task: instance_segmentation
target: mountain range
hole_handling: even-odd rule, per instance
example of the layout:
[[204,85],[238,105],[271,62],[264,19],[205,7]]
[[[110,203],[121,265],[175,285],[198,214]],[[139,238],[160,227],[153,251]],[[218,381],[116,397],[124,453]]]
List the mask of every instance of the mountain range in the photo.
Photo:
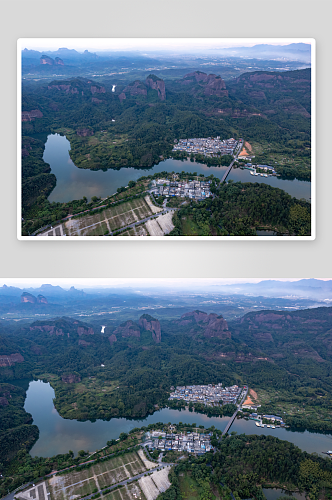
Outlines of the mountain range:
[[[170,51],[145,51],[144,54],[137,51],[103,51],[91,52],[87,49],[82,52],[74,49],[69,49],[64,47],[54,51],[49,50],[45,51],[30,50],[26,48],[22,50],[22,57],[23,63],[38,63],[38,59],[44,54],[53,58],[58,57],[71,64],[78,64],[82,62],[95,61],[102,61],[118,59],[124,62],[130,59],[135,61],[145,62],[150,60],[151,64],[161,63],[165,64],[165,56],[172,59],[176,56]],[[306,43],[293,43],[286,45],[259,44],[249,47],[214,48],[209,51],[212,55],[218,54],[222,56],[270,59],[280,58],[310,63],[311,55],[311,45]],[[161,56],[161,61],[157,58]]]
[[[90,299],[97,296],[102,297],[108,296],[113,299],[117,299],[123,301],[125,297],[132,296],[138,298],[150,297],[148,299],[157,302],[159,296],[163,296],[167,293],[176,295],[178,290],[182,293],[189,292],[194,292],[209,293],[214,292],[222,294],[251,294],[255,296],[275,297],[292,296],[324,300],[332,300],[332,280],[312,279],[302,279],[294,281],[265,280],[255,283],[243,283],[225,284],[205,281],[202,285],[199,281],[191,283],[189,287],[175,282],[173,286],[166,281],[164,282],[147,285],[143,283],[136,288],[133,286],[125,286],[94,288],[84,288],[80,291],[72,285],[69,289],[65,289],[57,285],[44,284],[39,287],[30,287],[22,288],[11,286],[5,284],[0,287],[0,303],[3,296],[20,298],[22,293],[26,292],[35,295],[41,294],[45,296],[49,299],[56,297],[73,298],[77,297]],[[155,296],[151,297],[152,292]]]
[[281,59],[287,59],[301,61],[309,64],[311,60],[311,45],[306,43],[291,43],[293,44],[283,45],[259,44],[252,47],[237,47],[220,49],[220,53],[231,56],[254,58],[272,59],[276,58]]

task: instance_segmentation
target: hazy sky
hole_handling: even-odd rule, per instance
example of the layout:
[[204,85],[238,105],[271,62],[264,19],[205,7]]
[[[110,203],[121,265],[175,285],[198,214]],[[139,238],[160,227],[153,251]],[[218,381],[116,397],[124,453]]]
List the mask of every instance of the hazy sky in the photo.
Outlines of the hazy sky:
[[[94,279],[88,278],[84,279],[72,278],[20,278],[9,278],[7,279],[0,279],[0,287],[4,284],[8,286],[25,287],[38,287],[44,284],[58,285],[64,288],[68,288],[71,286],[78,288],[101,287],[126,286],[131,287],[142,288],[158,286],[173,287],[192,287],[194,288],[215,285],[223,285],[241,283],[255,283],[267,280],[265,279],[255,278],[232,279],[228,278],[222,279],[218,278],[212,279],[199,278],[191,279],[174,278],[162,279],[145,279],[137,278],[133,279],[109,278],[104,278]],[[268,278],[280,281],[297,281],[298,278],[288,279],[290,278]],[[324,280],[330,279],[326,277]]]
[[19,39],[20,49],[26,48],[40,51],[47,50],[57,50],[58,48],[65,47],[69,49],[74,49],[82,52],[86,49],[91,51],[116,50],[134,50],[145,51],[166,50],[186,52],[197,51],[209,51],[218,48],[246,46],[252,46],[257,44],[266,43],[274,45],[285,45],[290,43],[303,42],[303,40],[297,39],[273,39],[253,38],[249,39],[211,38],[112,38],[106,39],[100,38],[64,38],[34,39]]

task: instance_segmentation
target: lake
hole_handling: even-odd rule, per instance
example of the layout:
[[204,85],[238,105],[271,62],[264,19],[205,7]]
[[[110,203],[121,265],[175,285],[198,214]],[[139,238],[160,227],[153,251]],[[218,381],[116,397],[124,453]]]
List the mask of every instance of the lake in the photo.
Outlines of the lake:
[[[136,180],[141,177],[163,171],[179,173],[183,171],[194,172],[208,176],[212,174],[221,179],[226,171],[226,167],[212,167],[188,160],[179,160],[167,159],[150,168],[123,168],[119,170],[95,171],[77,168],[69,157],[70,144],[66,137],[58,134],[50,134],[47,138],[43,157],[44,161],[50,164],[52,173],[56,176],[58,182],[48,198],[50,202],[66,202],[76,199],[81,199],[84,195],[90,200],[93,195],[103,198],[107,197],[116,192],[118,187],[126,186],[130,180]],[[238,169],[231,169],[227,181],[256,182],[268,184],[282,189],[294,197],[310,200],[311,192],[311,182],[296,180],[284,180],[272,176],[265,178],[251,175],[249,170]]]
[[[99,420],[93,422],[89,421],[82,422],[75,420],[63,419],[54,407],[53,400],[55,396],[54,391],[48,382],[38,381],[30,381],[24,408],[27,412],[31,413],[35,424],[39,428],[40,436],[30,452],[32,456],[41,456],[45,457],[67,452],[71,449],[75,454],[82,449],[92,452],[105,446],[108,440],[117,438],[121,432],[128,432],[135,427],[139,427],[158,422],[170,423],[195,423],[207,428],[213,425],[218,429],[224,430],[230,417],[213,417],[184,410],[163,409],[143,419],[114,418],[109,421]],[[230,430],[240,433],[253,434],[270,434],[293,443],[309,453],[314,452],[320,453],[332,449],[332,436],[307,432],[291,432],[286,429],[269,429],[256,427],[254,421],[241,420],[235,421]]]

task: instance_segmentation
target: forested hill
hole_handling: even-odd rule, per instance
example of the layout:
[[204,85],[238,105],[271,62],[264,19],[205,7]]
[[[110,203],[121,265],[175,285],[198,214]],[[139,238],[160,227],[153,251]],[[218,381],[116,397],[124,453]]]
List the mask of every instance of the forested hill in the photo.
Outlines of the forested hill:
[[249,105],[257,106],[261,110],[272,117],[280,111],[286,112],[288,119],[290,115],[300,115],[309,118],[311,113],[311,68],[306,69],[286,72],[261,72],[245,73],[233,81],[228,83],[229,94]]
[[271,358],[278,359],[286,358],[288,356],[294,356],[299,359],[304,359],[316,361],[320,363],[331,361],[332,349],[332,308],[326,307],[297,311],[285,312],[261,311],[258,313],[249,313],[238,321],[232,323],[233,331],[233,337],[239,339],[248,345],[268,353]]
[[222,316],[195,310],[175,320],[158,320],[144,313],[138,322],[129,320],[116,327],[105,324],[104,333],[95,327],[95,319],[88,323],[69,318],[39,321],[23,326],[2,323],[0,341],[0,382],[9,382],[15,379],[38,377],[51,382],[56,394],[56,406],[61,415],[70,418],[110,418],[114,416],[142,417],[167,404],[171,386],[222,382],[226,385],[235,383],[249,385],[258,395],[258,400],[265,412],[282,412],[290,426],[332,431],[332,424],[328,416],[332,409],[332,336],[332,307],[289,312],[263,311],[248,314],[239,320],[227,323]]
[[[22,97],[23,135],[45,132],[63,127],[72,130],[79,136],[84,133],[88,136],[103,130],[113,134],[127,134],[129,144],[123,144],[105,158],[102,144],[95,142],[94,148],[88,150],[87,140],[81,141],[76,151],[74,137],[71,155],[76,165],[81,168],[112,168],[124,166],[150,166],[159,160],[160,155],[169,156],[175,139],[186,137],[232,136],[236,138],[245,137],[250,141],[268,140],[286,143],[290,140],[298,140],[297,147],[307,151],[302,142],[310,145],[310,70],[299,70],[295,72],[272,73],[264,72],[243,74],[237,81],[224,82],[220,77],[199,72],[190,73],[183,79],[164,82],[154,75],[148,74],[145,82],[136,81],[126,86],[118,86],[115,93],[107,82],[101,85],[96,79],[77,78],[44,82],[24,82]],[[90,153],[90,162],[84,161],[84,155]]]
[[197,310],[186,313],[176,320],[159,320],[144,313],[138,321],[128,320],[116,326],[106,323],[102,333],[95,318],[90,323],[67,317],[38,321],[23,326],[1,323],[0,352],[0,377],[4,380],[10,380],[35,371],[37,367],[43,370],[51,369],[60,375],[71,370],[85,372],[97,369],[103,364],[112,366],[118,357],[136,358],[135,364],[146,350],[161,360],[165,353],[172,352],[199,359],[205,358],[214,363],[225,362],[234,368],[234,363],[255,363],[259,361],[270,364],[284,365],[292,359],[294,363],[316,366],[315,370],[322,370],[328,373],[332,357],[332,307],[322,307],[289,312],[277,311],[250,312],[237,321],[226,322],[222,315],[210,314]]

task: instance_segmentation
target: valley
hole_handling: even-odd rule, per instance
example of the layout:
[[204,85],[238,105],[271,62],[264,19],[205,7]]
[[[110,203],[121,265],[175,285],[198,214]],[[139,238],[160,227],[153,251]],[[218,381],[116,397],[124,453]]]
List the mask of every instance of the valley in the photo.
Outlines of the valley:
[[[194,69],[185,58],[173,59],[173,69],[151,65],[146,72],[134,69],[137,61],[134,56],[130,71],[120,71],[116,66],[122,63],[106,56],[76,55],[68,49],[61,49],[65,57],[34,53],[32,59],[26,58],[29,51],[23,51],[22,116],[22,236],[32,236],[57,225],[51,236],[96,236],[113,235],[106,222],[97,227],[86,224],[87,231],[66,231],[61,221],[72,216],[72,208],[79,202],[80,207],[93,198],[105,199],[141,178],[140,170],[151,175],[164,172],[177,173],[186,170],[224,180],[225,169],[234,162],[234,167],[243,167],[241,161],[237,162],[239,151],[221,148],[218,154],[204,154],[198,149],[179,148],[178,143],[189,138],[208,140],[218,137],[223,141],[244,139],[251,149],[250,153],[256,163],[270,166],[278,173],[275,179],[260,179],[259,182],[274,186],[267,196],[281,197],[277,187],[298,198],[301,206],[292,214],[289,206],[285,211],[285,220],[276,220],[269,213],[255,219],[249,212],[246,201],[236,203],[236,212],[230,216],[223,212],[216,223],[213,209],[208,216],[208,224],[200,217],[194,219],[181,216],[179,220],[167,214],[164,227],[150,221],[143,229],[128,225],[122,236],[260,236],[274,233],[278,236],[311,236],[311,69],[293,61],[276,67],[275,61],[253,61],[249,68],[240,70],[243,65],[237,58],[231,64],[223,59],[219,65],[211,60],[211,74],[207,73],[209,64],[198,62]],[[69,140],[69,171],[64,158],[57,162],[43,148],[57,133]],[[246,189],[242,184],[258,181],[240,168],[233,168],[223,188],[227,189],[231,181]],[[89,71],[98,66],[116,65],[110,73]],[[205,214],[206,209],[202,200],[197,200],[198,210]],[[276,213],[282,212],[283,200],[278,199]],[[301,228],[294,225],[294,219],[301,219]],[[230,197],[236,202],[233,190],[229,189]],[[34,72],[40,73],[41,78],[33,78]],[[220,199],[216,190],[211,197]],[[230,75],[232,64],[236,71]]]
[[[0,287],[1,308],[16,308],[17,317],[1,319],[0,352],[0,491],[3,496],[18,488],[11,498],[70,499],[73,495],[86,500],[99,497],[155,499],[184,494],[191,487],[219,498],[226,498],[230,491],[237,500],[250,495],[257,500],[264,500],[266,489],[277,488],[300,494],[304,492],[313,500],[328,500],[332,460],[326,454],[331,448],[331,352],[332,309],[326,301],[330,296],[331,281],[305,280],[290,282],[268,280],[253,284],[199,286],[199,294],[195,295],[195,286],[185,293],[169,288],[148,286],[142,290],[127,288],[80,290],[72,286],[67,289],[49,284],[36,288]],[[102,309],[106,306],[113,309],[112,320]],[[289,461],[294,465],[285,469],[276,465]],[[31,319],[19,317],[24,310],[30,311]],[[244,475],[238,467],[239,462],[246,471]],[[274,303],[278,308],[265,307]],[[43,309],[45,317],[38,316]]]

